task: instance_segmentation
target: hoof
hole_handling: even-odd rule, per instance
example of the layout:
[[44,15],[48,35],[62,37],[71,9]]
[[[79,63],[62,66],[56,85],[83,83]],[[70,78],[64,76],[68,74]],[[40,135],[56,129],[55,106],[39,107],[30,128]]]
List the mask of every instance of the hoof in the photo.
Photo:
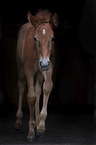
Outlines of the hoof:
[[41,138],[42,138],[44,137],[44,133],[46,132],[41,132],[37,130],[36,131],[36,137]]
[[22,123],[15,123],[15,126],[16,130],[20,130],[22,125]]
[[27,139],[29,142],[33,142],[35,139],[35,135],[34,131],[29,131],[27,138]]
[[34,142],[35,138],[31,137],[27,137],[28,142]]

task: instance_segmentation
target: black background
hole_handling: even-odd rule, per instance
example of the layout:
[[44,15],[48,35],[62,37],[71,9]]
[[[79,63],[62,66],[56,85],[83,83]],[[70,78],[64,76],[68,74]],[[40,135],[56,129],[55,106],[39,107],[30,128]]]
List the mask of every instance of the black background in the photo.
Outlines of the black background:
[[[2,36],[0,41],[1,49],[0,57],[1,61],[0,60],[1,66],[1,74],[0,76],[1,80],[0,84],[1,88],[1,92],[3,92],[3,103],[9,103],[17,105],[18,103],[18,88],[17,84],[18,80],[17,71],[17,67],[15,55],[16,53],[16,44],[18,31],[21,25],[27,22],[27,13],[30,9],[30,11],[33,15],[40,9],[47,9],[52,13],[57,13],[59,18],[59,25],[57,29],[55,30],[56,34],[56,50],[57,54],[56,61],[56,72],[54,76],[54,88],[50,98],[49,104],[55,105],[56,103],[65,104],[90,104],[90,102],[88,102],[88,75],[90,70],[89,65],[88,58],[90,54],[89,54],[82,48],[79,37],[79,27],[82,16],[82,12],[84,4],[85,4],[85,0],[66,0],[62,1],[29,1],[17,2],[19,1],[6,2],[2,4],[0,10],[1,30]],[[66,21],[68,25],[66,26]],[[91,98],[91,102],[92,104],[92,100]]]

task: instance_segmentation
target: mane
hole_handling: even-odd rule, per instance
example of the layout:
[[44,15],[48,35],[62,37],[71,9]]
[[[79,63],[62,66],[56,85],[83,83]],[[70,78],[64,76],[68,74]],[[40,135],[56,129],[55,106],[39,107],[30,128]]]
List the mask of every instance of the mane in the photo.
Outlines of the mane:
[[44,10],[39,10],[35,15],[35,16],[38,20],[39,18],[41,22],[49,22],[50,19],[52,14],[46,9]]

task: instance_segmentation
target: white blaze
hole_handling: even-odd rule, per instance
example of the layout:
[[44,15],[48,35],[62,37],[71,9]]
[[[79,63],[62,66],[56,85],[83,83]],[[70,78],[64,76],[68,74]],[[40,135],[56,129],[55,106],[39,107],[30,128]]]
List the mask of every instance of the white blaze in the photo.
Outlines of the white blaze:
[[43,31],[44,36],[46,32],[44,28]]

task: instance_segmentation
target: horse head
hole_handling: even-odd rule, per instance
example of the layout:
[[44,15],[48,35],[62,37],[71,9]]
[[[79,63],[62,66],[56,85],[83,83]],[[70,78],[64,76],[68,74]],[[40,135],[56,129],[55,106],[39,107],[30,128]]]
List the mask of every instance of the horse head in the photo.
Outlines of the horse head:
[[28,18],[30,22],[34,27],[35,28],[34,39],[36,48],[38,53],[39,65],[40,69],[43,71],[45,71],[49,69],[51,64],[50,58],[52,50],[53,48],[54,50],[54,33],[53,28],[57,26],[58,22],[58,17],[56,13],[51,17],[50,18],[49,20],[36,18],[34,15],[33,17],[29,11],[28,16]]

